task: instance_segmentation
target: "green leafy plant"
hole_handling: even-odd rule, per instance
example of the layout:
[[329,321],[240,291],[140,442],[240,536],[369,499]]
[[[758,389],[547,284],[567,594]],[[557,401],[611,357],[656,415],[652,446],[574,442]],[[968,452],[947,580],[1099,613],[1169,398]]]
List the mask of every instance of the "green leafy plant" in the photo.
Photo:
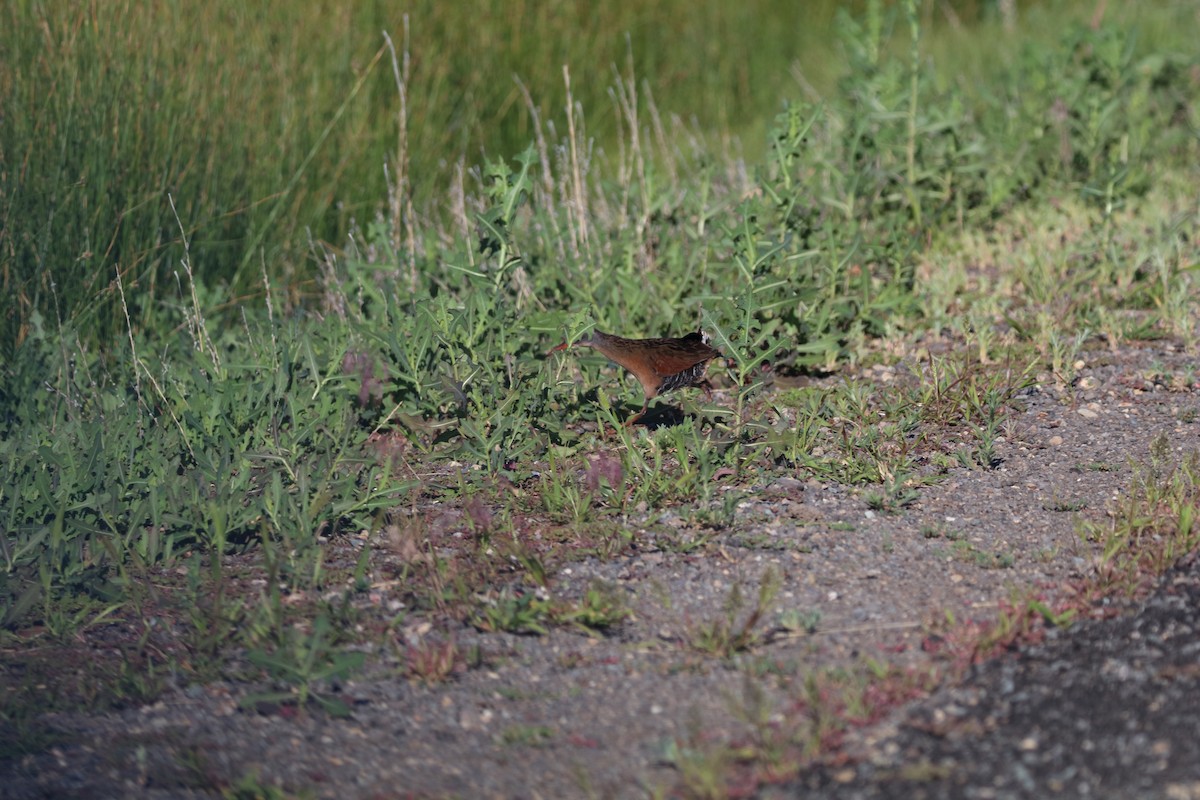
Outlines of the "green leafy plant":
[[427,685],[434,685],[448,680],[457,670],[461,664],[463,656],[454,640],[439,641],[428,639],[424,639],[418,643],[408,646],[405,650],[405,661],[408,674]]
[[744,613],[745,601],[740,583],[735,582],[726,598],[722,616],[709,621],[692,623],[685,637],[690,648],[696,651],[726,658],[755,646],[761,641],[762,632],[758,630],[759,623],[768,615],[772,603],[780,588],[780,578],[774,570],[769,569],[763,574],[752,606]]
[[574,603],[561,605],[554,610],[554,617],[557,622],[572,625],[587,633],[602,633],[615,626],[632,614],[624,604],[615,587],[594,583],[588,587],[581,599]]
[[361,669],[365,658],[364,652],[339,649],[327,615],[319,615],[314,618],[311,631],[302,631],[295,628],[288,628],[279,644],[273,649],[252,649],[246,654],[249,661],[264,671],[270,679],[286,686],[283,690],[252,693],[240,701],[245,706],[267,703],[293,702],[303,709],[311,701],[327,713],[336,716],[348,716],[351,708],[331,690],[331,685],[346,679]]
[[552,620],[552,607],[549,600],[538,598],[534,592],[516,592],[505,588],[474,617],[474,624],[483,631],[503,631],[511,633],[545,635]]

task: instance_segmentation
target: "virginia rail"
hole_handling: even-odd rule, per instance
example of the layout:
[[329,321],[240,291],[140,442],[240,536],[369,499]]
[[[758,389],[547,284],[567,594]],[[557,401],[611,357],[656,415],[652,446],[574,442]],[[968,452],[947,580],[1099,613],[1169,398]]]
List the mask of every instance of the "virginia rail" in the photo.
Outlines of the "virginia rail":
[[633,374],[641,383],[645,396],[643,408],[625,421],[624,427],[629,427],[647,412],[649,403],[654,397],[672,390],[698,385],[709,392],[710,388],[704,377],[708,362],[722,354],[710,346],[702,332],[692,332],[681,338],[628,339],[596,330],[573,343],[565,342],[551,349],[550,353],[576,346],[591,347]]

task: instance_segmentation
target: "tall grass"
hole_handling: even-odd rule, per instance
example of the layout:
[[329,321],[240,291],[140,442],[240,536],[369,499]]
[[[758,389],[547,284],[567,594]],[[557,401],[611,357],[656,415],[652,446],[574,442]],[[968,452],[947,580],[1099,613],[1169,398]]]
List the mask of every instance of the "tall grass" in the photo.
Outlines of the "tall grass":
[[204,286],[231,285],[233,299],[256,293],[261,264],[296,297],[305,292],[312,265],[305,257],[307,236],[340,243],[354,220],[369,221],[385,196],[385,167],[395,174],[400,135],[398,90],[383,47],[385,31],[410,56],[404,137],[411,195],[418,210],[447,192],[456,167],[522,151],[532,139],[533,114],[558,119],[566,101],[563,65],[574,70],[573,101],[590,110],[587,140],[615,146],[620,110],[607,93],[614,65],[631,65],[666,109],[677,109],[706,130],[758,146],[788,67],[827,26],[833,2],[799,8],[760,0],[737,4],[664,2],[648,4],[366,2],[340,5],[271,2],[51,3],[17,0],[0,11],[0,288],[11,300],[0,320],[0,349],[7,357],[28,332],[32,313],[69,318],[83,335],[102,343],[124,324],[112,291],[118,270],[129,292],[134,324],[147,324],[153,304],[173,302],[179,233],[165,195],[172,194],[191,241],[193,267]]

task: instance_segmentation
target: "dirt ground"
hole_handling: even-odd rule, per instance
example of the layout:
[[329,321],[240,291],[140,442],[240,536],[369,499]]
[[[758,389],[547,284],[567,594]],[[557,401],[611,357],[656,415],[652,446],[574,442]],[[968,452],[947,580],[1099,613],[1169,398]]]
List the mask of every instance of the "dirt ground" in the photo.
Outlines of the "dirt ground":
[[1200,695],[1200,559],[1194,551],[1163,579],[1153,594],[1119,618],[1085,622],[1065,633],[1053,631],[1045,642],[1030,646],[1016,656],[988,661],[957,685],[945,687],[878,730],[865,759],[845,769],[821,768],[767,796],[859,798],[1025,798],[1068,797],[1184,799],[1200,797],[1200,740],[1197,736],[1197,699]]
[[[151,705],[98,714],[53,713],[38,721],[52,734],[41,752],[0,762],[0,798],[211,797],[247,778],[294,795],[328,798],[523,798],[725,796],[885,798],[1200,797],[1200,623],[1200,565],[1189,557],[1142,602],[1111,604],[1121,614],[1048,631],[1044,641],[986,659],[952,682],[942,677],[930,696],[902,703],[930,675],[949,675],[948,655],[930,643],[952,643],[954,631],[993,620],[1017,591],[1036,590],[1050,607],[1096,568],[1097,546],[1080,535],[1082,522],[1105,523],[1107,513],[1130,486],[1135,462],[1149,461],[1151,440],[1165,432],[1175,459],[1200,448],[1196,387],[1182,380],[1195,362],[1168,343],[1087,352],[1074,388],[1038,386],[1022,394],[995,452],[1000,464],[991,470],[957,468],[896,514],[870,510],[861,490],[773,475],[737,506],[734,522],[693,553],[655,546],[658,537],[694,523],[667,511],[632,520],[635,547],[614,559],[577,561],[555,579],[554,592],[576,596],[599,579],[619,593],[633,614],[603,638],[556,627],[542,637],[481,632],[465,626],[455,636],[460,648],[478,648],[481,663],[431,687],[400,676],[393,653],[373,653],[367,672],[339,689],[352,706],[351,716],[242,709],[238,701],[252,687],[223,683],[172,689]],[[885,683],[897,692],[879,715],[842,708],[842,716],[863,719],[847,728],[819,733],[821,756],[780,777],[739,786],[738,754],[753,753],[760,763],[797,719],[811,720],[820,675],[849,686],[862,671],[893,677]],[[755,645],[728,658],[705,652],[696,637],[726,616],[734,590],[744,598],[733,618],[744,619],[764,581],[780,583]],[[416,622],[400,634],[417,640],[423,632]]]

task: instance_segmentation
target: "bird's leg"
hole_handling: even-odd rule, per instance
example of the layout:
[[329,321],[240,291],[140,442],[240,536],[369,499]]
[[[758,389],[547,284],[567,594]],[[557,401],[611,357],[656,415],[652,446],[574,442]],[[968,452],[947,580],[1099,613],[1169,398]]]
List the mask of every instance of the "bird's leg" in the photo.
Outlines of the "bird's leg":
[[633,424],[635,422],[647,413],[649,400],[647,399],[642,409],[638,412],[630,417],[623,423],[623,427],[630,428]]

